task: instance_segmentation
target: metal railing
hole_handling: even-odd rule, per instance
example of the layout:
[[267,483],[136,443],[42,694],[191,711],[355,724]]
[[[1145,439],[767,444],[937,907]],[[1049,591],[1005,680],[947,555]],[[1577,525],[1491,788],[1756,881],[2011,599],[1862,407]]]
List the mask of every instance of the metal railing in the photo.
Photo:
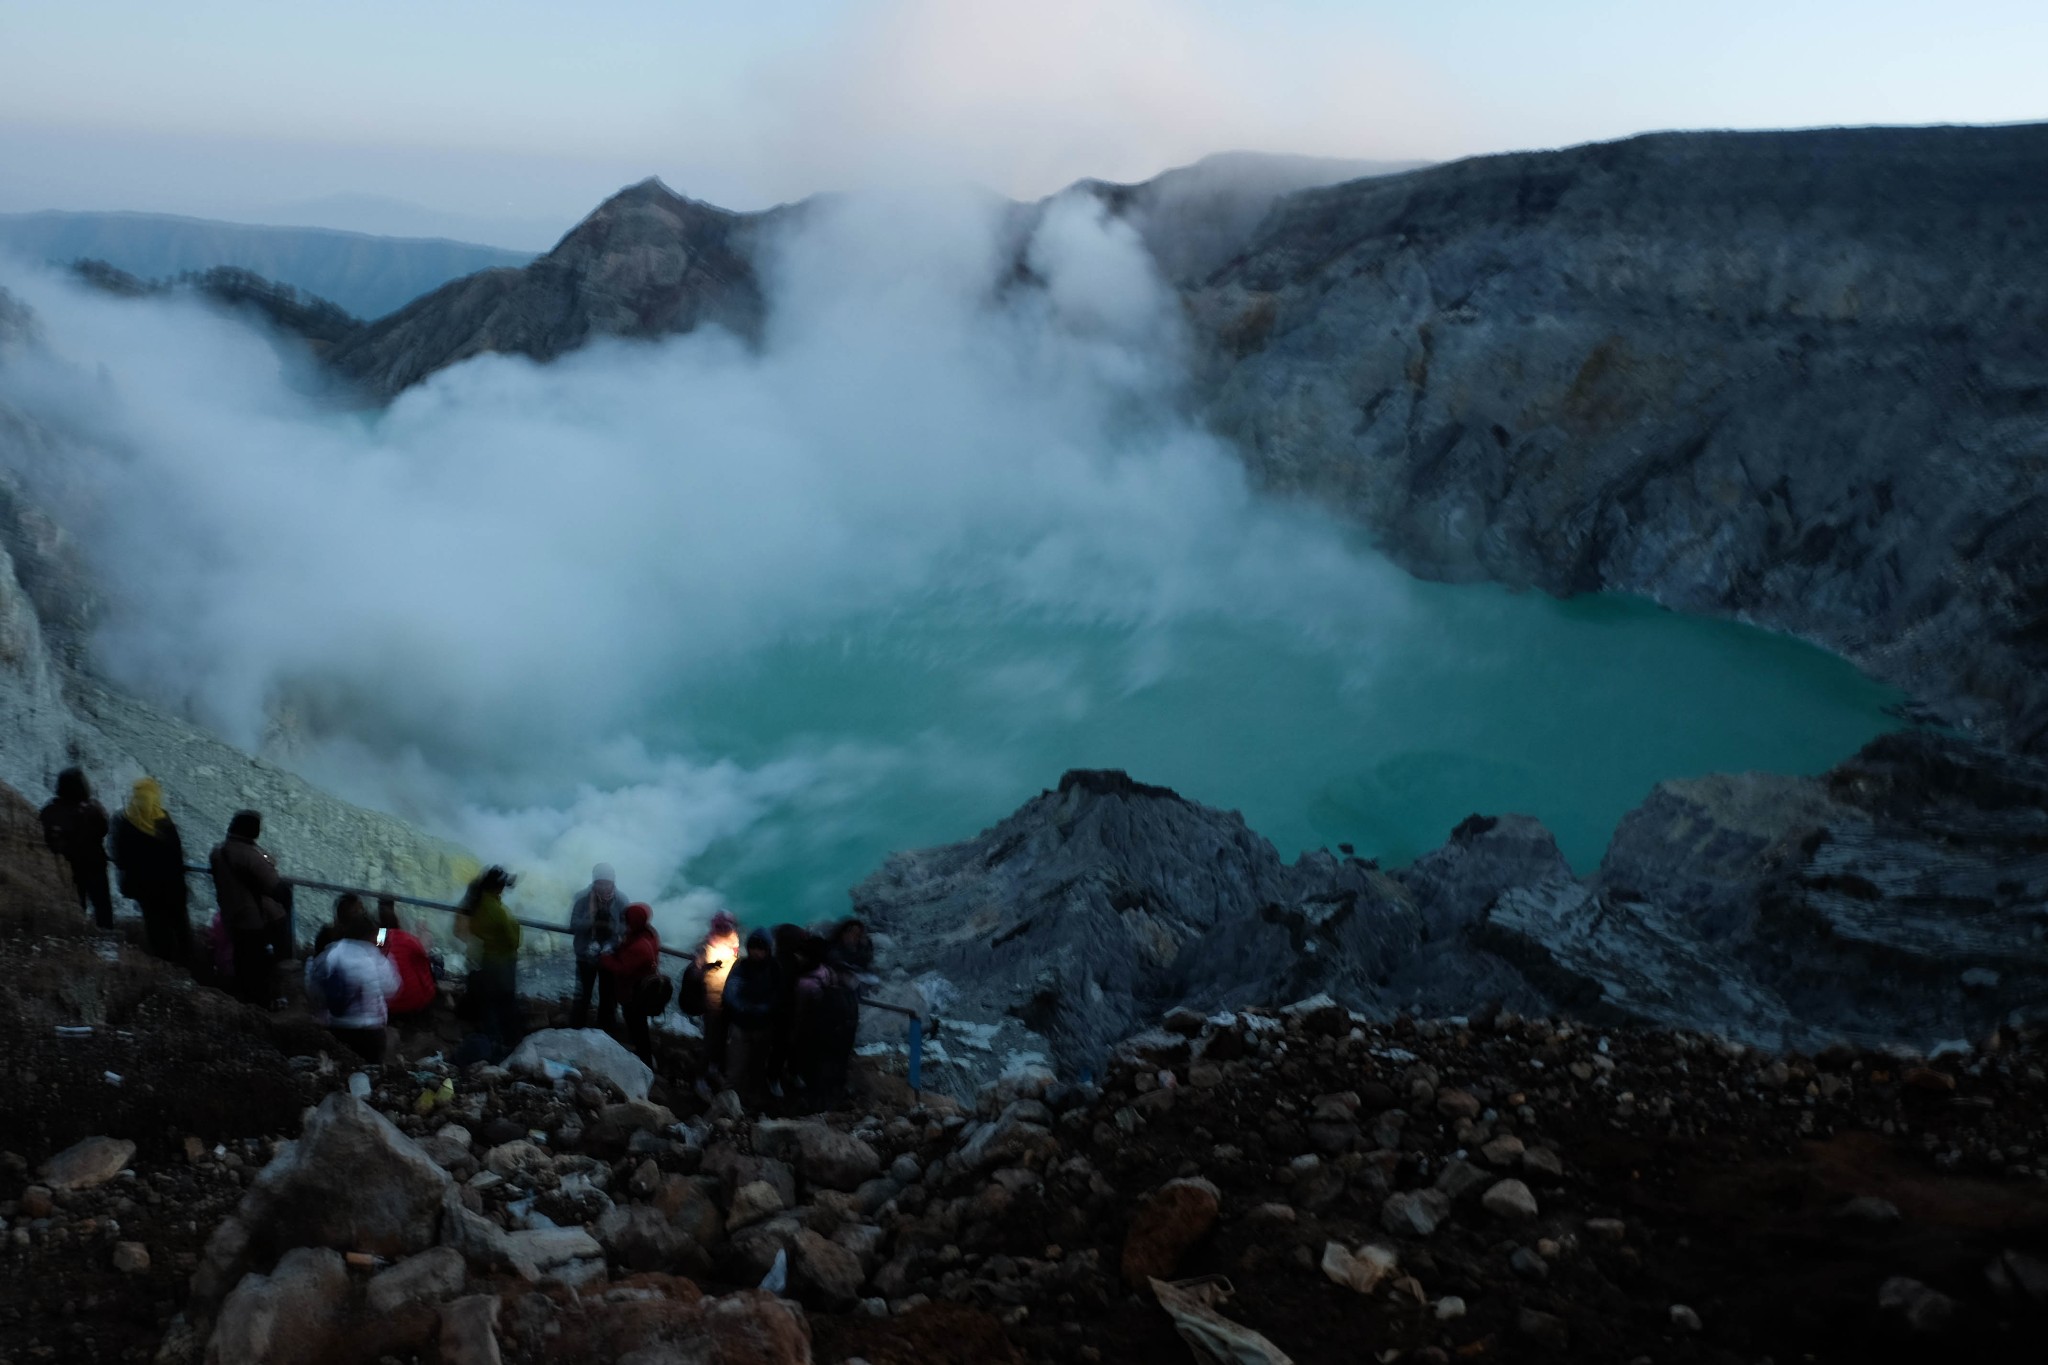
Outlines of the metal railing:
[[[910,1008],[863,996],[859,998],[862,1006],[901,1016],[908,1020],[908,1055],[907,1080],[912,1092],[921,1094],[923,1044],[928,1030],[936,1035],[937,1017],[927,1018]],[[410,895],[283,875],[280,880],[287,885],[342,895],[354,895],[370,903],[386,901],[455,914],[462,913],[459,905]],[[560,935],[573,935],[573,929],[564,925],[514,916],[514,920],[523,927]],[[693,962],[695,952],[663,945],[660,954]],[[210,865],[185,864],[185,871],[190,874],[213,877]]]

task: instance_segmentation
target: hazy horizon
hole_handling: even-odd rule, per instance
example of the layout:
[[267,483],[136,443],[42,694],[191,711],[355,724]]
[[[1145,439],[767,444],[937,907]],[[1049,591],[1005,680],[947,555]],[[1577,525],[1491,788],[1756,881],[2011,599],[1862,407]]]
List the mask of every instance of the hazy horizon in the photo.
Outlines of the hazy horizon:
[[2048,48],[2048,8],[1994,0],[1946,9],[1935,22],[1907,3],[1815,3],[1793,11],[1748,0],[1699,11],[1568,0],[1535,13],[1491,0],[1421,11],[1384,3],[1289,0],[1248,16],[1218,0],[1056,0],[1025,11],[990,0],[795,0],[769,16],[648,0],[607,0],[579,11],[573,30],[534,0],[418,7],[380,0],[329,12],[224,0],[203,21],[129,0],[91,0],[63,8],[0,0],[0,32],[14,58],[0,101],[0,212],[122,210],[462,240],[541,251],[610,192],[653,174],[688,195],[744,210],[830,190],[958,180],[1030,199],[1085,177],[1136,181],[1217,152],[1243,150],[1387,161],[1434,161],[1674,130],[2029,121],[2047,114],[2031,56]]

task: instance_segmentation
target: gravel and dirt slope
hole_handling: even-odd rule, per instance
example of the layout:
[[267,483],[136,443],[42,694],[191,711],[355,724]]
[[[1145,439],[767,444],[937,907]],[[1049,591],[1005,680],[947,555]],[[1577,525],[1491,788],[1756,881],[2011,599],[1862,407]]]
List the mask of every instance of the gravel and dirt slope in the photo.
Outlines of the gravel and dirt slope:
[[[666,1036],[651,1079],[601,1048],[577,1067],[450,1069],[438,1055],[458,1029],[440,1017],[355,1099],[332,1040],[300,1015],[252,1013],[115,943],[11,921],[0,943],[0,1084],[11,1099],[0,1122],[0,1361],[841,1361],[1193,1361],[1151,1281],[1231,1290],[1213,1309],[1295,1362],[1525,1360],[1698,1361],[2034,1360],[2048,1312],[2048,1063],[2041,1036],[2000,1032],[1969,1052],[1931,1060],[1861,1052],[1778,1058],[1690,1034],[1513,1017],[1371,1023],[1327,1002],[1205,1017],[1180,1011],[1122,1047],[1097,1087],[1024,1072],[989,1088],[970,1111],[870,1069],[853,1104],[823,1117],[744,1113],[734,1097],[698,1098],[696,1043]],[[781,1256],[781,1293],[758,1292]]]

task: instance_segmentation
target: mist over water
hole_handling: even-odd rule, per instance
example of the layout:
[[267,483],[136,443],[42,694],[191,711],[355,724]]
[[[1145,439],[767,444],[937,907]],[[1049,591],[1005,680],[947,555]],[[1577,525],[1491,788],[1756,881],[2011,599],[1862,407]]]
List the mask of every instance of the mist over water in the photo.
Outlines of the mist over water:
[[41,313],[62,366],[10,370],[9,395],[96,437],[103,456],[31,475],[85,540],[111,592],[96,655],[110,675],[330,784],[531,871],[532,907],[545,912],[601,858],[678,933],[722,900],[754,918],[832,915],[886,851],[969,836],[1075,766],[1114,766],[1243,814],[1286,853],[1341,842],[1396,862],[1436,845],[1464,814],[1518,810],[1542,816],[1580,867],[1595,862],[1616,818],[1664,777],[1726,769],[1820,770],[1884,727],[1885,692],[1819,651],[1729,624],[1686,620],[1646,606],[1417,584],[1316,512],[1254,497],[1232,455],[1183,419],[1178,308],[1131,231],[1080,198],[1056,205],[1022,253],[1038,285],[1015,285],[1000,206],[969,195],[855,198],[809,216],[771,251],[769,335],[758,354],[709,332],[655,345],[599,344],[547,367],[491,355],[443,373],[378,414],[337,413],[309,399],[268,341],[195,305],[92,298],[45,277],[0,274]]

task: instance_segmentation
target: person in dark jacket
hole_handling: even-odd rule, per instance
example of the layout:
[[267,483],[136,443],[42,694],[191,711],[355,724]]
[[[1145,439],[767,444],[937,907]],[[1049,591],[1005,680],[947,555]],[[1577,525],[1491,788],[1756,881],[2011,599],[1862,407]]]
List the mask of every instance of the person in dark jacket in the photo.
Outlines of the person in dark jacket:
[[231,818],[226,839],[212,850],[209,860],[222,917],[233,942],[234,993],[245,1002],[268,1008],[280,1003],[274,986],[274,954],[280,925],[286,922],[290,888],[278,871],[272,856],[257,843],[262,827],[261,814],[245,809]]
[[835,1108],[845,1097],[859,1018],[859,983],[856,975],[822,938],[809,937],[798,947],[798,976],[792,1025],[792,1065],[805,1089],[806,1103],[814,1109]]
[[106,844],[110,826],[105,808],[93,798],[83,770],[74,767],[63,770],[57,778],[53,799],[39,812],[47,846],[65,860],[71,871],[82,911],[90,908],[97,926],[106,930],[114,926]]
[[165,809],[162,788],[154,778],[145,777],[135,782],[126,808],[113,824],[111,847],[121,893],[136,902],[143,916],[148,951],[161,959],[190,967],[193,954],[188,891],[181,834]]
[[576,993],[572,1003],[570,1026],[578,1029],[587,1025],[593,989],[599,996],[600,1026],[616,1012],[616,1001],[611,999],[612,977],[598,967],[599,958],[612,947],[618,936],[623,903],[618,895],[614,870],[610,864],[600,863],[593,868],[591,884],[572,901],[570,919],[576,964]]
[[722,1000],[726,1026],[729,1073],[733,1085],[755,1103],[775,1079],[773,1068],[777,1054],[777,1033],[782,1003],[773,939],[768,930],[758,928],[749,935],[744,955],[735,963],[728,976]]
[[781,1098],[786,1083],[794,1078],[793,1057],[793,1031],[796,985],[802,972],[798,964],[798,952],[805,940],[811,937],[809,931],[795,924],[783,923],[772,930],[777,980],[777,1008],[772,1045],[772,1053],[767,1066],[769,1077],[767,1084],[770,1094]]
[[[623,931],[614,947],[599,957],[598,966],[611,980],[611,996],[623,1013],[628,1045],[644,1061],[652,1065],[650,990],[659,977],[660,936],[651,923],[651,908],[642,902],[626,906],[623,915]],[[600,1025],[610,1027],[612,1020],[601,1013]]]

